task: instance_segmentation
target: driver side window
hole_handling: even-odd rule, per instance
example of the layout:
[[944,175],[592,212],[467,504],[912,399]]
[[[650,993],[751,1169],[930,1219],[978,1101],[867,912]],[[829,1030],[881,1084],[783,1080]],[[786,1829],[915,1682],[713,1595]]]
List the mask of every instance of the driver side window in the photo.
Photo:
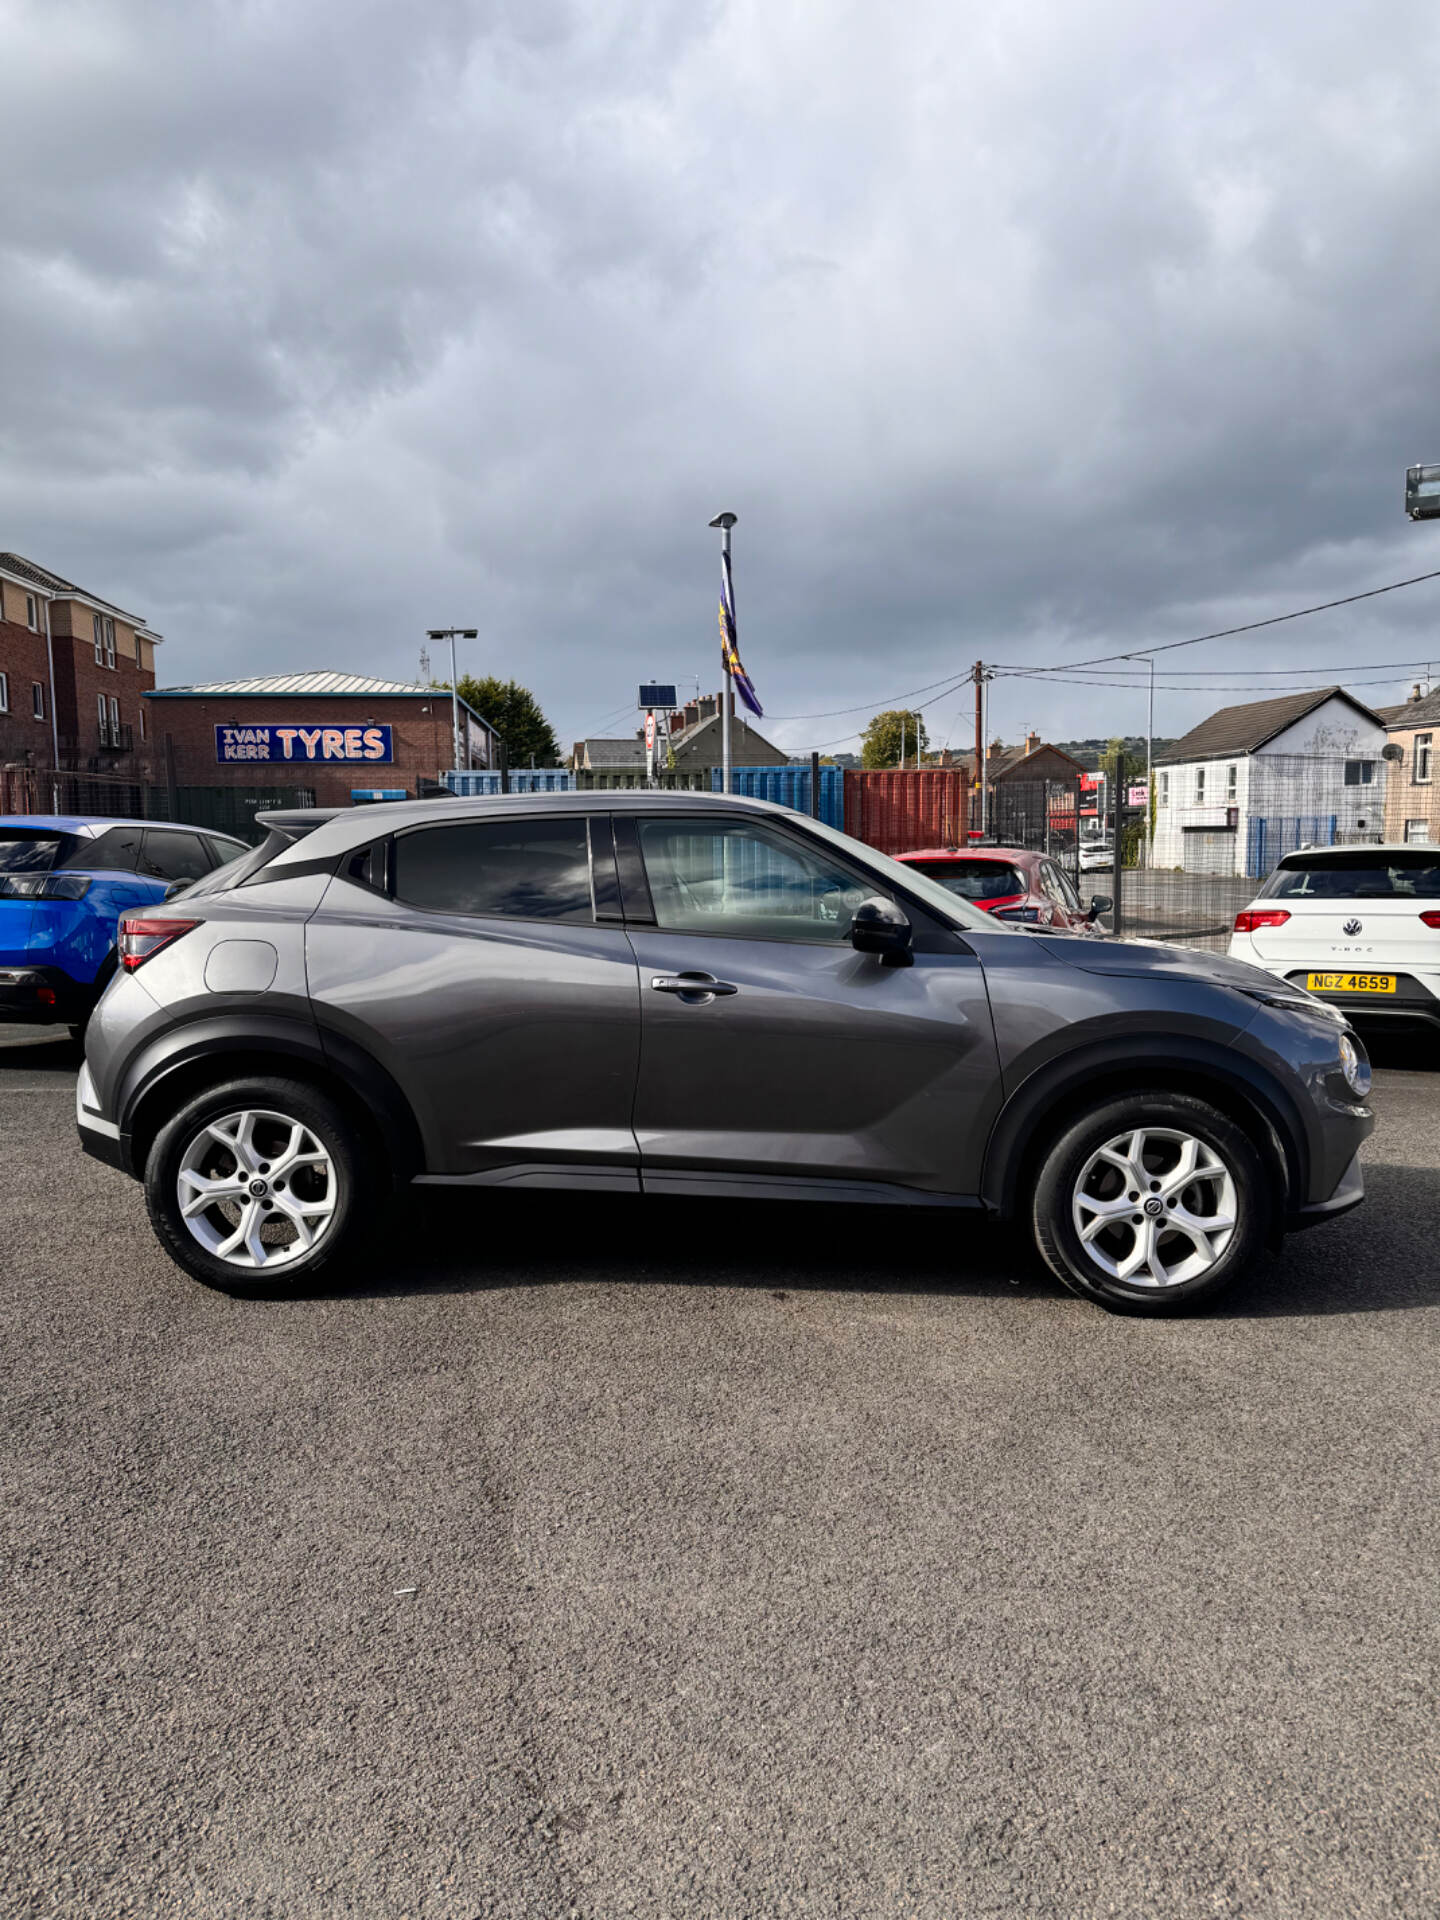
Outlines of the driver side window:
[[657,926],[666,930],[830,944],[846,943],[855,907],[877,893],[837,864],[786,836],[747,824],[735,824],[698,817],[640,820],[638,830]]

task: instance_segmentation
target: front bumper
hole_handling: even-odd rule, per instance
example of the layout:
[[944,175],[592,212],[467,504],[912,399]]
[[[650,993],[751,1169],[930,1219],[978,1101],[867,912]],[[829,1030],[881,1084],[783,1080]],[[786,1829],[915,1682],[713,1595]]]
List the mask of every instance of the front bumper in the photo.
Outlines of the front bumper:
[[1287,1231],[1300,1231],[1338,1217],[1360,1205],[1365,1198],[1363,1177],[1358,1152],[1347,1167],[1334,1191],[1328,1199],[1303,1206],[1290,1213],[1285,1222]]
[[0,1021],[31,1024],[65,1024],[81,1019],[94,999],[93,988],[82,985],[58,968],[7,965],[0,968]]

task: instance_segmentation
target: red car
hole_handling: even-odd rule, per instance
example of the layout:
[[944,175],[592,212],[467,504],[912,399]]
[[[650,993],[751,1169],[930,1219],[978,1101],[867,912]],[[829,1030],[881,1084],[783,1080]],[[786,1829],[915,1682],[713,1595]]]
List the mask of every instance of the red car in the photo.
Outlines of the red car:
[[1046,854],[1024,849],[972,846],[964,849],[950,848],[923,849],[895,855],[902,864],[911,865],[952,892],[1004,920],[1083,932],[1102,931],[1099,918],[1113,904],[1108,896],[1094,896],[1086,908],[1065,872]]

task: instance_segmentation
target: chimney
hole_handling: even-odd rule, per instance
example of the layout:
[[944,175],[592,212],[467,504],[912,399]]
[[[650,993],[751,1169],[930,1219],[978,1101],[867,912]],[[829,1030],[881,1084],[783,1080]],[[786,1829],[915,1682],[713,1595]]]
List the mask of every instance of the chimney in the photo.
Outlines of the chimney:
[[1025,751],[1027,755],[1037,751],[1041,744],[1039,733],[1030,732],[1026,734],[1025,745]]
[[1409,703],[1419,702],[1423,697],[1420,685],[1417,683],[1412,686],[1412,691],[1409,697]]

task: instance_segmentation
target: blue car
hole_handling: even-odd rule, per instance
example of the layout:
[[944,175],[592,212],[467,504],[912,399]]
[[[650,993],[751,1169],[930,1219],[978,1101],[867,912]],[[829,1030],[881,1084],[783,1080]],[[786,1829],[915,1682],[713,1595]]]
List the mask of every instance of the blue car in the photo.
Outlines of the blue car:
[[251,850],[228,836],[171,823],[65,816],[0,816],[0,1021],[67,1025],[80,1031],[116,967],[117,919],[122,912],[162,901],[177,883],[188,884]]

